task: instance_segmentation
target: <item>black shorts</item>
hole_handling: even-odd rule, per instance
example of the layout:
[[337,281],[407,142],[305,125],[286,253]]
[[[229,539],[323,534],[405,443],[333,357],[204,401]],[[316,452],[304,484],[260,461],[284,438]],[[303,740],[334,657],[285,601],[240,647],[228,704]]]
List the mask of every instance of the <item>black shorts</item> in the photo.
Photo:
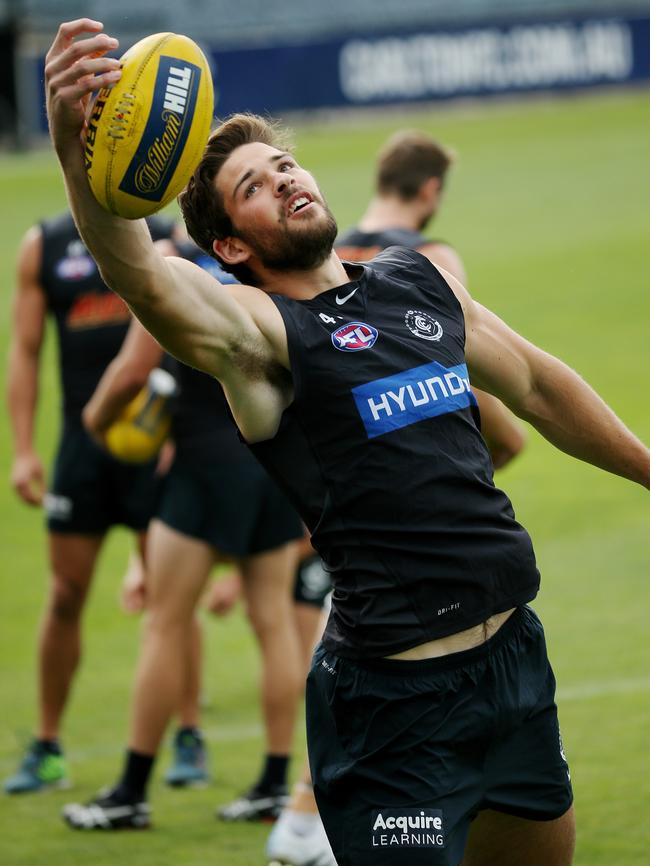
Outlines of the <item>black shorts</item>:
[[325,600],[332,587],[330,574],[325,570],[322,560],[319,555],[315,553],[299,563],[294,586],[294,602],[311,605],[320,609],[324,607]]
[[56,533],[101,534],[112,525],[123,524],[137,531],[145,530],[155,509],[161,482],[155,473],[156,461],[141,465],[125,464],[112,457],[91,439],[79,421],[65,421],[55,461],[51,485],[44,502],[48,529]]
[[258,463],[253,460],[220,462],[213,460],[195,459],[178,454],[166,478],[156,516],[161,521],[178,532],[207,543],[222,553],[235,557],[242,557],[274,549],[303,536],[303,528],[299,517],[284,495]]
[[352,661],[328,654],[321,646],[316,649],[307,687],[307,718],[308,746],[316,799],[339,866],[460,866],[471,820],[483,809],[492,809],[529,819],[551,820],[564,814],[573,801],[569,774],[561,743],[554,695],[555,679],[548,660],[542,626],[531,608],[521,607],[484,645],[445,657],[421,661],[388,660]]

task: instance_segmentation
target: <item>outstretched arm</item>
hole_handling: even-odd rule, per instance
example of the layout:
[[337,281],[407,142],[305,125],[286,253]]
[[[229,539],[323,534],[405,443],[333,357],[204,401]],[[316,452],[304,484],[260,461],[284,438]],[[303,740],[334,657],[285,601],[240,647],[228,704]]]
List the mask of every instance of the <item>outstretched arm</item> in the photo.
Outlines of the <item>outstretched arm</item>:
[[[63,172],[70,206],[81,235],[98,266],[104,281],[126,301],[148,330],[177,358],[217,376],[222,376],[227,369],[232,348],[260,337],[260,332],[247,309],[234,299],[231,293],[200,268],[184,260],[164,257],[155,249],[145,222],[141,220],[127,220],[112,215],[97,203],[87,181],[81,141],[88,103],[94,90],[114,84],[121,76],[119,61],[105,55],[119,43],[102,32],[103,25],[89,18],[61,24],[46,59],[45,72],[48,116],[52,138]],[[86,38],[74,39],[84,34],[92,34]]]
[[473,300],[459,282],[448,272],[445,276],[464,309],[466,328],[466,356],[471,375],[479,385],[500,398],[520,417],[528,421],[556,447],[575,457],[650,488],[650,451],[623,423],[590,386],[574,371],[561,361],[538,348],[512,330],[496,316]]

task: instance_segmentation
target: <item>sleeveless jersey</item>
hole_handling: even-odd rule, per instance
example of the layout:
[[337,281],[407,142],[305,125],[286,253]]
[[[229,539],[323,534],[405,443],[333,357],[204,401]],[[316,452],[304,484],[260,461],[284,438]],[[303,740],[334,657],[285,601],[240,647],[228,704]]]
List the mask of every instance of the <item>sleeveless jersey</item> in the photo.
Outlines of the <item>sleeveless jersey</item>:
[[360,268],[360,278],[304,302],[272,295],[286,327],[295,395],[274,438],[251,446],[253,452],[284,489],[312,533],[312,542],[331,573],[334,588],[332,610],[323,641],[329,651],[352,658],[384,656],[474,626],[496,613],[533,599],[540,581],[529,536],[516,520],[508,497],[494,485],[490,457],[477,425],[464,354],[464,318],[458,301],[436,268],[418,252],[393,246]]
[[[46,296],[49,311],[54,316],[58,340],[59,364],[64,416],[69,419],[78,419],[83,408],[90,398],[106,367],[119,351],[129,325],[131,316],[126,304],[104,284],[95,263],[82,241],[70,214],[63,214],[57,217],[43,221],[40,225],[42,236],[42,257],[40,282]],[[154,240],[169,237],[173,224],[171,220],[156,217],[147,220]]]
[[428,244],[437,243],[426,238],[419,232],[411,230],[398,228],[372,232],[367,232],[357,228],[351,228],[342,234],[336,239],[335,248],[341,259],[353,261],[366,261],[373,258],[380,252],[390,246],[396,245],[417,249]]
[[[252,462],[251,454],[240,439],[221,385],[211,376],[171,358],[172,371],[178,381],[179,393],[176,399],[172,425],[172,434],[179,456],[203,459],[217,458],[225,461]],[[177,244],[179,255],[197,264],[222,283],[237,282],[232,276],[221,269],[217,261],[206,254],[190,241]]]

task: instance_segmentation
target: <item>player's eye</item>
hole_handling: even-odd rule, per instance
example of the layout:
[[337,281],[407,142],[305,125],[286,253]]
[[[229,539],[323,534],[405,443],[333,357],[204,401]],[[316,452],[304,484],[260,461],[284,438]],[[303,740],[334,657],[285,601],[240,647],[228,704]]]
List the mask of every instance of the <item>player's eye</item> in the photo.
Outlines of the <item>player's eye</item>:
[[294,167],[294,163],[291,161],[285,161],[281,163],[279,167],[281,171],[287,171]]
[[259,187],[259,183],[256,183],[258,182],[250,184],[247,188],[246,187],[245,198],[249,198],[250,196],[254,194]]

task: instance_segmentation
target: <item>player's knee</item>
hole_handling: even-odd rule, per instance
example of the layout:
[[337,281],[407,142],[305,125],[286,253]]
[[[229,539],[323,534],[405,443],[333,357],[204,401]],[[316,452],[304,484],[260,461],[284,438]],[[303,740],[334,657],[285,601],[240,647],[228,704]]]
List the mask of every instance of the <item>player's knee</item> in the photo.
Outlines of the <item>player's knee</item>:
[[250,624],[258,637],[263,638],[271,639],[276,635],[281,635],[287,628],[291,627],[291,610],[289,605],[285,606],[271,605],[258,605],[249,603],[246,607],[246,611]]
[[165,603],[164,599],[160,599],[148,605],[145,620],[145,634],[154,637],[163,637],[175,631],[181,633],[189,630],[193,619],[193,611],[188,611],[183,606]]
[[73,622],[80,618],[86,598],[86,588],[68,577],[59,574],[54,576],[49,599],[49,612],[52,617],[63,622]]

